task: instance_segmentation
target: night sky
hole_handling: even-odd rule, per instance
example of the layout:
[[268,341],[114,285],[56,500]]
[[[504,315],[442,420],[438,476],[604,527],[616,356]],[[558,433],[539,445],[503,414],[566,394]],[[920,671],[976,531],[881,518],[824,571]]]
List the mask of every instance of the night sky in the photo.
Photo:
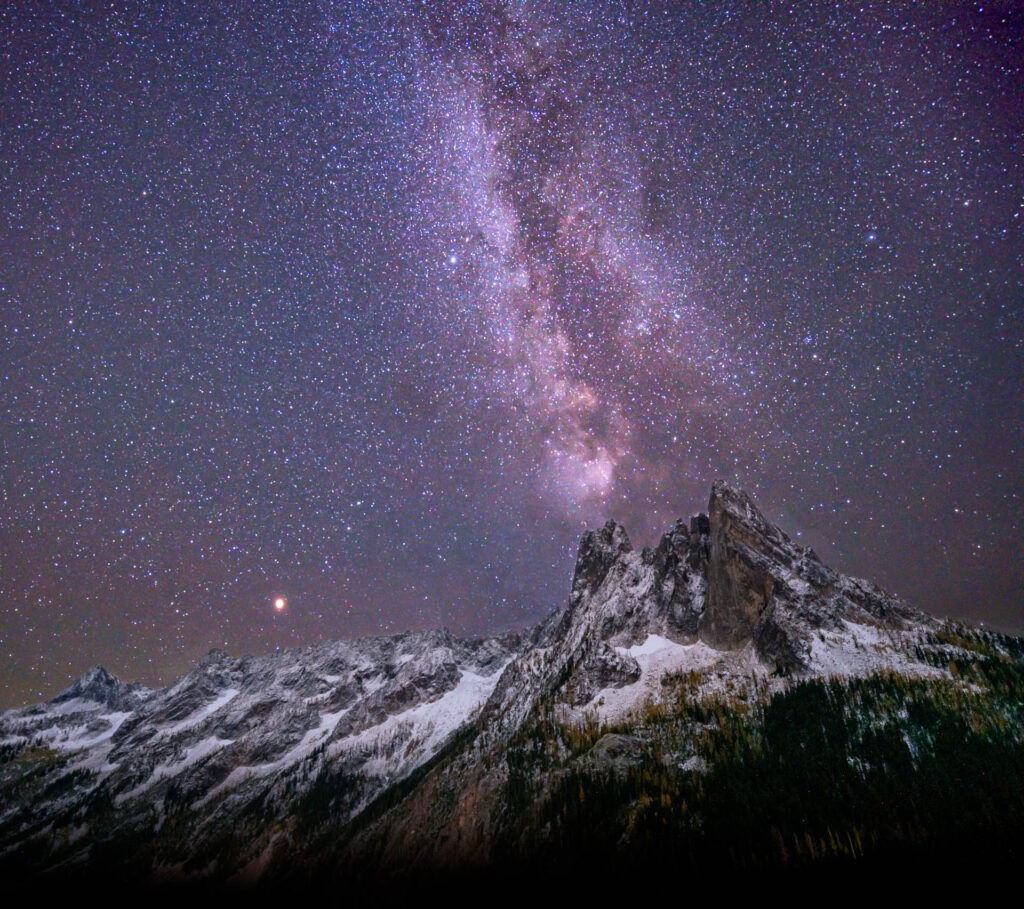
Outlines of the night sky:
[[0,706],[43,699],[98,662],[126,680],[165,684],[216,645],[238,655],[339,638],[445,626],[469,635],[523,627],[565,603],[580,532],[616,517],[638,545],[653,544],[675,519],[706,508],[711,480],[731,477],[752,494],[766,515],[841,571],[867,577],[930,612],[1024,632],[1024,4],[336,3],[22,3],[0,10]]

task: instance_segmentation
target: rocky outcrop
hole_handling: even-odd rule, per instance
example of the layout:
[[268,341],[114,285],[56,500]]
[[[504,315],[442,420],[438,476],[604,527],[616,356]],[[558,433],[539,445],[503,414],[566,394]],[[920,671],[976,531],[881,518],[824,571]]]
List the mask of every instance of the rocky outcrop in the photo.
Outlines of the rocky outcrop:
[[610,733],[601,737],[587,753],[580,758],[578,762],[600,773],[619,774],[640,763],[642,759],[643,742],[635,736]]
[[777,671],[786,674],[809,669],[810,636],[820,628],[836,629],[843,620],[901,628],[909,623],[926,624],[932,620],[864,580],[848,578],[823,565],[812,550],[801,547],[763,516],[746,493],[718,480],[712,488],[708,514],[709,546],[705,570],[707,587],[706,604],[699,623],[699,638],[717,649],[738,649],[752,642],[760,656]]
[[706,568],[710,544],[707,516],[695,515],[687,522],[680,521],[662,538],[657,547],[649,557],[654,571],[658,612],[663,619],[663,631],[672,639],[688,643],[697,640],[700,618],[704,608],[704,602],[702,578]]
[[59,704],[80,699],[118,710],[129,709],[135,706],[149,693],[147,689],[120,681],[102,667],[98,666],[91,669],[52,699],[50,703]]
[[610,569],[625,554],[631,553],[633,548],[625,528],[613,520],[609,520],[600,530],[586,532],[580,540],[570,595],[570,611],[585,597],[593,594],[604,582]]
[[813,551],[799,546],[760,512],[748,494],[721,480],[712,486],[708,512],[674,524],[653,549],[635,550],[624,527],[613,520],[583,536],[580,542],[568,606],[531,637],[545,652],[540,662],[529,648],[507,668],[481,718],[481,727],[497,735],[518,727],[542,699],[559,698],[569,705],[584,704],[601,690],[635,684],[641,668],[624,650],[655,634],[685,646],[700,641],[718,650],[733,651],[751,647],[767,671],[785,676],[811,671],[811,640],[817,629],[839,629],[843,620],[895,628],[931,620],[865,581],[845,577],[822,564]]
[[751,640],[755,629],[772,600],[776,587],[778,574],[791,568],[792,545],[784,533],[766,521],[746,494],[719,482],[713,486],[709,507],[710,548],[706,570],[707,578],[706,607],[701,617],[699,632],[701,639],[718,649],[737,649]]

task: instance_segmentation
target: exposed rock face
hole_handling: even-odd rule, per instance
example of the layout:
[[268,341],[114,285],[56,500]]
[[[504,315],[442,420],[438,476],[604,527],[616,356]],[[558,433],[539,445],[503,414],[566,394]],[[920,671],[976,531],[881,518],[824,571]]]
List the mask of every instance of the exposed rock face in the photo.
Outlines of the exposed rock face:
[[772,601],[778,569],[790,569],[792,544],[783,533],[764,519],[744,492],[735,491],[722,482],[713,486],[709,508],[710,550],[707,567],[706,607],[699,625],[700,637],[712,646],[722,649],[737,649],[751,640],[755,628]]
[[665,631],[670,638],[687,642],[696,641],[704,600],[698,595],[693,582],[705,572],[709,551],[709,532],[706,515],[694,515],[687,524],[681,520],[661,539],[651,558],[657,586],[658,607],[665,620]]
[[926,617],[866,581],[844,577],[822,564],[813,551],[795,544],[782,530],[767,521],[747,494],[721,481],[715,483],[710,497],[708,522],[710,545],[705,569],[707,582],[706,607],[699,622],[699,638],[717,649],[739,649],[752,640],[760,656],[784,674],[808,668],[811,632],[819,628],[836,628],[842,620],[875,622],[899,628],[910,622],[928,621]]
[[580,759],[581,763],[587,764],[599,772],[618,773],[641,761],[642,743],[637,737],[619,734],[610,733],[601,737],[587,753]]
[[577,604],[585,596],[591,594],[599,588],[604,581],[611,567],[623,554],[632,552],[632,546],[625,528],[613,520],[609,520],[600,530],[586,532],[580,541],[570,597],[570,606]]

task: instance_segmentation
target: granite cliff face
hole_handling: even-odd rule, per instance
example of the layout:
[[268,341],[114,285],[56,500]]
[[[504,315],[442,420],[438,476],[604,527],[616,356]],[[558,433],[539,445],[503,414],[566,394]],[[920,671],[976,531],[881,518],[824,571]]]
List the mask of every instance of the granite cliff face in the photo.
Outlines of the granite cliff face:
[[811,639],[816,629],[836,630],[844,620],[860,624],[877,624],[898,629],[929,624],[929,618],[865,581],[848,578],[823,565],[812,550],[795,545],[784,532],[767,521],[746,493],[722,483],[715,483],[711,495],[708,520],[709,546],[704,571],[707,582],[706,606],[699,623],[699,638],[718,649],[737,649],[752,641],[760,657],[784,673],[811,669]]
[[[96,668],[48,703],[0,715],[0,867],[46,871],[117,866],[138,879],[289,880],[297,875],[371,868],[384,875],[403,867],[453,867],[490,862],[519,834],[517,757],[557,728],[560,745],[547,747],[534,804],[540,805],[566,773],[620,773],[651,759],[652,734],[638,719],[653,710],[676,710],[677,738],[658,744],[658,760],[686,775],[705,771],[699,736],[680,719],[682,706],[736,699],[748,710],[803,680],[864,678],[879,670],[925,681],[950,678],[934,636],[946,626],[863,581],[842,576],[767,521],[745,493],[721,481],[712,488],[708,512],[676,523],[654,548],[635,550],[624,527],[612,521],[582,537],[566,608],[520,635],[466,642],[442,631],[328,644],[242,660],[214,651],[178,682],[158,692],[126,685]],[[573,730],[606,731],[585,754],[572,755]]]

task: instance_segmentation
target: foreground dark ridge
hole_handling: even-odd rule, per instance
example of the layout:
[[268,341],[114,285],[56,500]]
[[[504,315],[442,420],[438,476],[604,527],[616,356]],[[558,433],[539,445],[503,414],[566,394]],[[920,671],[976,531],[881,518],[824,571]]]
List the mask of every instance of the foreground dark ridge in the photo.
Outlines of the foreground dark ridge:
[[1012,852],[1024,815],[1022,642],[939,622],[863,581],[839,575],[766,520],[743,491],[716,482],[707,512],[675,525],[654,548],[636,551],[615,521],[582,537],[567,607],[525,633],[465,642],[443,631],[364,639],[236,660],[216,650],[179,681],[157,692],[125,684],[97,668],[44,705],[7,712],[0,719],[0,870],[10,878],[83,881],[113,871],[136,884],[269,885],[410,882],[530,869],[549,872],[599,859],[607,870],[622,870],[662,859],[750,874],[820,869],[837,862],[925,861],[958,847],[958,829]]

